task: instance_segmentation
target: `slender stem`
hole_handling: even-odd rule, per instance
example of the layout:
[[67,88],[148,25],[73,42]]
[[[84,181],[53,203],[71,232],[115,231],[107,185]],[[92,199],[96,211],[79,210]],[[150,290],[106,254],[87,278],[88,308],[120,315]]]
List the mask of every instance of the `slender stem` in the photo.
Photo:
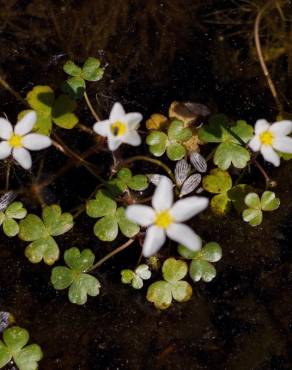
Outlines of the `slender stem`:
[[86,92],[84,92],[84,96],[86,103],[92,114],[96,120],[97,122],[101,120],[100,119],[98,115],[94,109]]
[[267,187],[275,187],[276,185],[276,184],[268,175],[264,169],[256,159],[254,159],[254,163],[257,167],[264,177],[266,182]]
[[129,240],[120,246],[115,249],[111,252],[101,259],[91,267],[88,271],[88,272],[92,271],[100,266],[109,259],[118,253],[122,251],[132,244],[134,241],[134,239],[129,239]]
[[175,178],[170,168],[162,162],[160,160],[152,158],[147,157],[145,156],[139,155],[137,156],[131,157],[125,160],[120,163],[120,167],[125,164],[128,164],[137,161],[144,161],[149,162],[155,164],[160,167],[164,169],[165,171],[174,182],[175,182]]
[[6,177],[5,187],[5,191],[8,191],[9,189],[10,176],[11,170],[11,164],[10,160],[7,164]]
[[261,67],[264,75],[267,81],[269,88],[278,108],[279,112],[283,112],[283,107],[281,102],[278,96],[277,91],[266,64],[264,58],[262,51],[259,33],[260,25],[260,23],[264,14],[275,2],[274,0],[270,0],[260,9],[257,15],[254,26],[254,37],[256,49]]
[[20,94],[16,91],[5,81],[3,77],[0,76],[0,85],[10,93],[18,100],[21,102],[25,105],[27,105],[27,102],[22,98]]
[[94,131],[88,127],[80,123],[79,122],[76,126],[76,128],[80,129],[79,130],[91,135],[95,134],[94,133]]

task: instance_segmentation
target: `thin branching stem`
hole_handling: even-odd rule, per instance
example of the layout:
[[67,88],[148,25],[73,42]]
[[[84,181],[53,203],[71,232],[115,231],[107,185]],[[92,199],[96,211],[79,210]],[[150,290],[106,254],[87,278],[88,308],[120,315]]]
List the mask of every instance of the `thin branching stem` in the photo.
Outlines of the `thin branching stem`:
[[94,109],[86,92],[85,90],[84,94],[84,98],[88,107],[91,112],[93,116],[97,122],[101,120],[100,119],[97,113]]

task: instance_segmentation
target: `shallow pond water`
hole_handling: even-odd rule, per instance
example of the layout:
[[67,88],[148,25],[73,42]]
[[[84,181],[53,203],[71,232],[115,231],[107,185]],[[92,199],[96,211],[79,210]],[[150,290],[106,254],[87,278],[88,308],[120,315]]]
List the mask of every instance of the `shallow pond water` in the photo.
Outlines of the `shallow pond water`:
[[[215,219],[208,211],[194,221],[194,228],[207,240],[217,240],[223,247],[223,259],[216,265],[218,273],[216,279],[208,284],[196,283],[192,300],[183,304],[175,304],[165,312],[156,311],[145,299],[146,290],[136,292],[120,283],[120,270],[139,258],[139,251],[133,247],[104,264],[96,273],[102,285],[101,294],[80,307],[70,303],[65,292],[56,292],[50,284],[50,268],[43,264],[31,265],[23,255],[24,242],[0,236],[0,310],[11,312],[19,325],[28,329],[33,340],[43,348],[44,357],[40,364],[40,370],[151,370],[155,369],[190,370],[208,369],[217,370],[279,370],[292,368],[292,245],[292,163],[286,162],[280,169],[266,168],[278,185],[276,191],[283,204],[278,211],[266,217],[260,227],[253,228],[243,223],[237,214]],[[165,112],[172,100],[194,100],[208,105],[212,111],[221,111],[233,117],[245,119],[253,123],[256,118],[274,118],[274,105],[258,67],[249,76],[242,73],[224,79],[219,72],[222,54],[227,53],[218,40],[219,28],[204,21],[206,15],[230,7],[234,1],[192,1],[188,0],[150,1],[111,0],[73,1],[4,1],[0,2],[0,71],[9,83],[24,96],[34,84],[48,84],[54,87],[62,80],[62,65],[69,57],[81,62],[90,55],[98,56],[108,65],[105,78],[98,87],[90,84],[89,91],[100,114],[105,116],[113,101],[120,100],[127,108],[140,110],[146,116],[154,112]],[[84,170],[77,168],[69,172],[46,189],[44,196],[47,202],[60,202],[65,210],[73,209],[94,190],[97,181]],[[93,224],[85,215],[81,215],[75,227],[60,240],[61,250],[73,246],[92,248],[98,258],[109,252],[113,245],[101,246],[91,232]],[[6,91],[0,90],[1,110],[14,120],[17,111],[24,108]],[[67,163],[67,159],[49,150],[42,175],[44,179]],[[88,138],[82,134],[72,138],[65,134],[63,139],[73,147],[85,150],[88,144]],[[107,171],[111,158],[106,152],[90,158],[103,172]],[[264,182],[256,173],[246,176],[253,186],[264,188]],[[239,43],[232,47],[230,53],[246,48],[246,43],[235,37],[230,43]],[[85,107],[79,111],[85,124],[92,125],[93,121]],[[31,210],[38,210],[38,203],[24,194],[23,199]],[[27,184],[27,176],[19,175],[13,186]],[[248,59],[237,68],[248,72],[251,63]],[[135,155],[138,151],[126,150],[123,155]]]

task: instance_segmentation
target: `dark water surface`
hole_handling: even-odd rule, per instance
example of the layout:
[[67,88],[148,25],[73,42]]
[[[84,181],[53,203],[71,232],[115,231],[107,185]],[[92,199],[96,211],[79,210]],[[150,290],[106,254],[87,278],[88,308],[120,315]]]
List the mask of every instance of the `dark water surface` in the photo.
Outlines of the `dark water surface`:
[[[216,218],[207,212],[195,219],[194,228],[204,239],[218,241],[223,247],[223,258],[217,265],[218,277],[210,284],[196,283],[192,300],[183,304],[175,304],[165,312],[156,311],[145,299],[146,290],[136,291],[120,283],[120,270],[138,259],[139,251],[133,247],[133,253],[125,252],[103,265],[96,274],[102,285],[101,296],[89,299],[85,306],[80,307],[69,303],[66,292],[56,292],[49,283],[51,269],[43,264],[31,265],[23,255],[24,242],[0,236],[0,310],[11,311],[19,325],[29,329],[33,341],[41,345],[45,355],[39,367],[43,370],[150,370],[154,369],[177,370],[271,370],[292,369],[292,194],[292,165],[288,161],[279,169],[265,168],[278,183],[276,191],[282,202],[280,209],[272,214],[265,215],[262,225],[254,229],[242,222],[237,214],[233,213],[226,218]],[[234,1],[149,0],[35,1],[1,0],[0,5],[0,72],[11,85],[24,96],[34,84],[47,84],[55,88],[63,78],[62,65],[69,57],[81,62],[89,56],[98,56],[107,66],[104,80],[98,84],[90,84],[88,92],[100,114],[105,117],[113,101],[120,100],[128,110],[135,109],[147,115],[154,112],[165,112],[172,100],[193,100],[208,105],[212,111],[221,111],[233,117],[245,119],[252,123],[258,118],[274,118],[275,108],[258,66],[246,57],[232,76],[225,74],[226,66],[235,53],[246,53],[247,43],[240,37],[230,38],[227,44],[218,42],[225,30],[205,21],[214,12],[234,6]],[[96,186],[96,180],[82,169],[75,169],[47,189],[44,194],[47,202],[60,202],[65,211],[72,209],[90,194]],[[75,246],[82,248],[92,248],[98,259],[111,250],[113,245],[102,246],[92,234],[93,222],[82,214],[71,232],[58,239],[62,250]],[[0,89],[1,109],[13,121],[23,106],[6,91]],[[45,163],[44,178],[61,167],[67,160],[51,150]],[[76,131],[74,138],[59,130],[64,140],[73,147],[86,149],[90,140]],[[108,153],[102,153],[89,159],[106,172],[110,163]],[[83,123],[91,126],[94,122],[85,107],[78,111]],[[264,182],[258,175],[250,174],[249,179],[255,187],[264,188]],[[24,196],[23,200],[32,211],[38,209],[34,200]],[[19,183],[27,181],[26,177],[19,174]],[[253,27],[247,18],[244,28]],[[133,151],[125,150],[124,155],[132,155]]]

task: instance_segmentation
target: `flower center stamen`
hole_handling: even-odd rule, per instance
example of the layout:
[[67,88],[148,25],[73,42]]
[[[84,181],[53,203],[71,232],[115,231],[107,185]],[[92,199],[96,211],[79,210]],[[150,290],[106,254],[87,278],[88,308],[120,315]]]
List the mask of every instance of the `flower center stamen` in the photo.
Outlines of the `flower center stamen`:
[[9,145],[14,148],[19,148],[23,146],[22,143],[22,137],[19,135],[13,134],[8,141]]
[[273,132],[272,134],[270,131],[267,131],[263,132],[260,136],[260,140],[262,144],[271,146],[273,142],[274,138]]
[[154,222],[156,226],[161,227],[159,228],[164,228],[164,229],[168,228],[173,221],[172,215],[170,214],[169,210],[163,210],[165,211],[158,212],[156,215],[155,222]]
[[114,136],[120,136],[124,135],[127,130],[127,128],[125,124],[123,122],[119,121],[115,121],[111,126],[111,131]]

